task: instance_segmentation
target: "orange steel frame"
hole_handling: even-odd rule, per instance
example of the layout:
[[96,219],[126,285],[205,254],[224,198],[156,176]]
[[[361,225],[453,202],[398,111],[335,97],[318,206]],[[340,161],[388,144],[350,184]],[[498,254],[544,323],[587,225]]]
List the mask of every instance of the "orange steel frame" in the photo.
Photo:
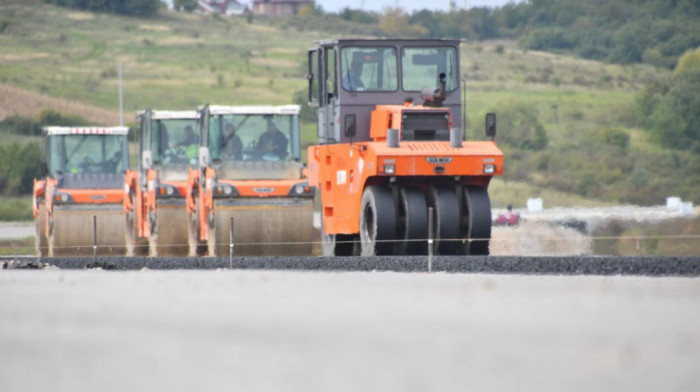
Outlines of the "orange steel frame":
[[[359,234],[361,200],[364,189],[369,185],[388,184],[394,177],[421,187],[437,183],[443,178],[452,178],[459,177],[459,184],[468,185],[487,186],[492,176],[502,174],[503,166],[503,154],[493,141],[476,141],[464,142],[461,148],[452,148],[449,141],[401,141],[398,148],[388,147],[386,143],[387,128],[399,128],[400,121],[392,121],[401,118],[401,111],[408,107],[400,105],[378,105],[372,116],[370,134],[374,141],[310,146],[308,150],[308,168],[309,184],[316,187],[320,190],[325,233],[330,234]],[[429,162],[428,157],[443,158],[450,158],[450,162],[438,164],[444,168],[439,175],[435,174],[437,164]],[[484,164],[495,164],[494,174],[484,174]],[[385,164],[394,164],[395,173],[383,173]],[[411,111],[437,109],[412,106]]]
[[[213,180],[216,178],[215,170],[209,166],[204,169],[205,187],[202,186],[201,177],[201,171],[190,168],[187,185],[186,194],[186,204],[188,212],[192,214],[197,213],[199,222],[207,222],[208,214],[213,214],[215,209]],[[216,179],[217,184],[223,184],[233,186],[238,192],[238,198],[258,198],[287,197],[293,186],[303,180],[297,179],[275,180],[232,180]],[[208,225],[204,224],[199,224],[199,239],[203,241],[208,239]],[[270,192],[261,193],[254,190],[260,187],[271,188]],[[201,203],[200,208],[197,208],[194,196],[195,193],[199,195],[198,199]]]

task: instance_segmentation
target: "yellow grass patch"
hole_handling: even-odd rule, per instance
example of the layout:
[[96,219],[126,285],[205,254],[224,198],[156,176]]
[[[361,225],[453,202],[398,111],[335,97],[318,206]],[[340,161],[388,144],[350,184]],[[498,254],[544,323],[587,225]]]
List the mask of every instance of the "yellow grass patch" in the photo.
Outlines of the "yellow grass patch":
[[5,61],[24,61],[50,57],[50,54],[46,53],[35,53],[15,54],[7,53],[0,56],[0,58]]
[[195,44],[201,40],[196,38],[190,37],[181,37],[173,36],[162,39],[159,39],[158,44],[161,45],[176,45],[191,44]]
[[247,26],[247,30],[249,30],[261,32],[278,32],[280,31],[276,28],[271,26],[251,24]]
[[4,84],[0,84],[0,121],[10,115],[20,115],[26,117],[33,117],[40,113],[43,109],[51,109],[59,112],[63,114],[69,114],[78,115],[95,124],[110,125],[119,124],[119,117],[118,112],[67,100],[48,96]]
[[296,67],[299,63],[296,61],[282,59],[264,58],[253,58],[250,63],[260,66],[283,67]]
[[139,29],[149,31],[167,32],[171,31],[171,28],[167,26],[163,25],[139,25]]
[[74,12],[67,14],[68,19],[79,20],[92,20],[94,17],[94,15],[90,13],[82,12]]
[[290,48],[274,47],[276,48],[271,48],[268,50],[269,52],[287,54],[292,54],[294,55],[303,54],[303,51],[300,51],[299,48]]

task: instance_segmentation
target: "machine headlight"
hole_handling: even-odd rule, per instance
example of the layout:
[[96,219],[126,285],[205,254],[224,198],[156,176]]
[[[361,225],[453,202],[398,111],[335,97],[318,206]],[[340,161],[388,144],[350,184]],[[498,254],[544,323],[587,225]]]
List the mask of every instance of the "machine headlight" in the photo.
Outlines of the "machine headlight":
[[219,197],[223,197],[238,196],[238,193],[234,186],[228,185],[216,185],[214,189],[214,196]]
[[387,174],[395,174],[395,164],[385,164],[384,167],[384,173]]
[[158,187],[157,196],[165,197],[180,196],[180,194],[176,187],[166,184],[160,184]]
[[56,192],[53,197],[55,202],[60,203],[72,203],[73,201],[72,197],[69,194],[60,192]]
[[315,192],[315,188],[311,186],[306,182],[298,183],[291,187],[288,193],[288,196],[292,196],[296,197],[298,196],[305,197],[309,197],[313,196]]
[[493,164],[485,164],[483,168],[484,173],[487,174],[494,174],[495,172],[495,165]]

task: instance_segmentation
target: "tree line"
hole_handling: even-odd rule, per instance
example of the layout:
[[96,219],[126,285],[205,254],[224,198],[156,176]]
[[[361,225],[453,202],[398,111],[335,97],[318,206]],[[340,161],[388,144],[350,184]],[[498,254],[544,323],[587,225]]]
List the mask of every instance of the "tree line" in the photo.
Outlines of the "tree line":
[[[494,8],[478,7],[467,9],[455,9],[445,12],[422,10],[409,13],[400,8],[386,8],[383,13],[367,12],[346,8],[337,14],[325,14],[331,17],[371,25],[378,25],[385,34],[392,36],[427,38],[455,38],[475,40],[500,39],[516,39],[524,49],[571,52],[583,58],[624,64],[631,63],[646,63],[656,66],[673,69],[679,57],[688,50],[700,46],[700,2],[693,0],[617,0],[595,1],[567,0],[529,0]],[[323,10],[317,7],[315,14],[324,15]]]
[[[608,0],[604,1],[558,0],[528,0],[493,8],[477,7],[466,9],[454,8],[445,12],[424,9],[410,13],[399,7],[388,7],[380,13],[363,11],[347,7],[336,13],[326,13],[320,5],[302,7],[295,19],[312,17],[345,21],[372,26],[385,35],[395,37],[436,38],[453,38],[479,40],[504,38],[517,40],[524,49],[571,52],[583,58],[624,64],[641,62],[672,69],[676,66],[677,60],[683,53],[700,45],[700,2],[696,0]],[[139,16],[154,16],[162,5],[161,0],[44,0],[46,3],[85,10]],[[174,9],[191,12],[197,8],[194,0],[174,0]]]

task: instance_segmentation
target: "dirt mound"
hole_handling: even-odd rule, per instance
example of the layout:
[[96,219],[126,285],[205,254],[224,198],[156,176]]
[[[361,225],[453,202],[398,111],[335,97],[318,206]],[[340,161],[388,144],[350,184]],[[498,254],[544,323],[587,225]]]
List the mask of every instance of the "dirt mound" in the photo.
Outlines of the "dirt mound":
[[548,222],[526,221],[515,227],[493,227],[490,248],[492,255],[546,256],[585,255],[592,253],[592,243],[589,237],[575,229]]
[[44,109],[51,109],[63,114],[69,114],[81,116],[90,122],[97,125],[106,125],[110,126],[119,124],[119,114],[118,112],[63,99],[48,96],[25,90],[5,84],[0,84],[0,121],[11,115],[18,115],[26,117],[34,117]]

